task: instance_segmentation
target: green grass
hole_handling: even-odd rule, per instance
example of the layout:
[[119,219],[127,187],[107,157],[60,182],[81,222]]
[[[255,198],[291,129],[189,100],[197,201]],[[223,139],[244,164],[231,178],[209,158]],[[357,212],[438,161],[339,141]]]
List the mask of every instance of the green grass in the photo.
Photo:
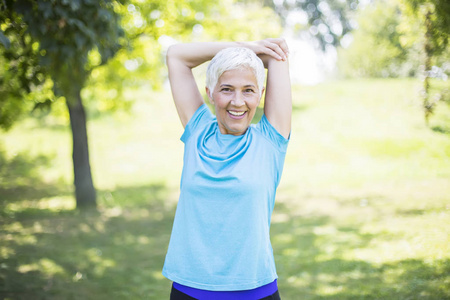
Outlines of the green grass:
[[[413,80],[355,80],[330,82],[310,87],[294,88],[293,130],[272,222],[271,234],[279,278],[281,297],[289,299],[450,299],[450,134],[450,109],[444,103],[438,106],[429,127],[425,126],[420,100],[416,97],[421,83]],[[28,118],[0,137],[0,299],[168,299],[170,284],[161,274],[175,210],[182,164],[181,126],[168,93],[151,93],[143,91],[136,94],[137,101],[131,114],[118,114],[97,118],[88,124],[94,181],[98,190],[99,213],[82,213],[73,209],[70,132],[65,121],[52,117],[45,124]]]

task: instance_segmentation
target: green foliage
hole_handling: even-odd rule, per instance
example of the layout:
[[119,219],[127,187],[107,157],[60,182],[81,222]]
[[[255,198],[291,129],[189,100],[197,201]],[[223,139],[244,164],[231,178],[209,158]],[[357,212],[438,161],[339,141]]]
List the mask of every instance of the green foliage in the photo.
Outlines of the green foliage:
[[[359,28],[353,32],[353,43],[346,49],[339,49],[339,68],[343,76],[352,77],[392,77],[422,75],[424,65],[444,67],[444,72],[449,72],[445,68],[445,64],[450,56],[450,51],[447,46],[448,42],[449,27],[444,26],[450,18],[449,4],[445,1],[419,1],[411,0],[389,1],[379,0],[370,4],[359,13],[358,20]],[[431,28],[430,45],[426,46],[427,29],[425,25],[425,16],[428,8],[431,12]],[[425,63],[425,56],[429,56],[429,61]]]
[[121,45],[123,32],[119,24],[118,16],[114,10],[114,2],[107,0],[98,1],[86,0],[69,1],[62,0],[60,1],[22,1],[13,3],[13,9],[23,16],[24,23],[29,25],[28,30],[31,36],[39,42],[39,47],[43,54],[41,60],[42,65],[46,66],[48,71],[55,83],[54,91],[56,95],[65,96],[70,99],[75,92],[83,87],[86,79],[90,72],[88,64],[88,55],[90,51],[95,50],[100,54],[99,64],[103,64],[114,55]]
[[27,31],[27,27],[23,25],[22,18],[15,11],[2,8],[0,11],[0,28],[3,32],[2,34],[4,43],[6,47],[0,47],[0,127],[6,129],[10,128],[15,121],[21,117],[24,112],[29,111],[35,106],[46,107],[51,103],[52,97],[51,87],[53,83],[49,79],[44,69],[40,65],[40,60],[41,54],[39,48],[39,44],[35,42]]
[[[425,121],[428,125],[430,116],[434,113],[438,100],[445,100],[446,89],[433,95],[432,96],[430,78],[437,77],[445,77],[448,75],[441,76],[437,73],[448,72],[448,59],[450,56],[450,49],[447,48],[450,34],[450,4],[444,1],[424,0],[403,0],[403,11],[412,19],[417,19],[420,25],[419,32],[419,40],[422,47],[422,66],[423,88],[421,92]],[[442,67],[440,70],[436,65]]]
[[[118,23],[118,15],[114,12],[117,2],[84,0],[72,1],[61,0],[21,1],[10,0],[3,2],[0,12],[0,22],[3,40],[7,41],[5,48],[0,48],[2,67],[0,71],[0,126],[6,129],[11,127],[14,121],[19,118],[21,114],[34,108],[35,111],[49,111],[51,104],[61,96],[71,99],[76,91],[83,87],[87,78],[93,67],[103,64],[112,57],[119,47],[124,43],[122,30]],[[93,51],[98,53],[99,60],[94,62],[88,58]]]
[[417,58],[409,54],[410,48],[402,42],[403,34],[398,30],[402,24],[403,20],[399,5],[396,1],[376,1],[363,9],[357,19],[359,26],[353,33],[353,43],[346,49],[339,49],[339,69],[344,76],[353,77],[386,77],[409,76],[414,75],[418,67],[419,63]]
[[204,33],[201,37],[202,40],[235,40],[240,41],[257,40],[267,38],[280,36],[282,32],[282,20],[278,14],[272,9],[268,7],[264,7],[259,3],[244,3],[238,2],[234,4],[232,0],[222,1],[221,6],[216,8],[216,10],[206,21],[204,27]]
[[[424,60],[425,52],[424,47],[427,33],[426,34],[425,17],[426,7],[422,6],[421,13],[418,7],[417,11],[413,9],[409,0],[399,1],[399,8],[402,14],[401,22],[397,28],[400,35],[400,42],[403,48],[408,49],[408,61],[420,61],[421,64],[424,64]],[[430,37],[431,47],[429,54],[431,55],[430,60],[430,64],[446,68],[444,64],[450,60],[450,49],[447,44],[448,42],[448,37],[444,39],[445,32],[444,28],[436,27],[436,13],[430,14],[432,23],[431,29],[432,33]],[[443,18],[448,20],[450,17]],[[450,16],[450,11],[448,11],[448,15]],[[443,71],[449,72],[447,69]],[[444,6],[446,4],[442,2]]]
[[430,13],[431,29],[431,37],[433,53],[433,56],[437,56],[446,50],[449,42],[450,32],[450,4],[448,1],[436,0],[403,0],[405,6],[411,10],[413,17],[418,18],[424,23],[424,17],[428,12]]
[[[51,89],[58,95],[62,95],[64,89],[68,94],[83,86],[82,96],[92,115],[108,111],[122,109],[130,109],[134,100],[127,91],[146,84],[156,90],[161,87],[166,77],[164,50],[172,43],[179,41],[206,40],[249,40],[277,36],[281,33],[281,22],[273,10],[255,3],[237,3],[233,0],[221,1],[216,3],[206,0],[184,1],[140,1],[136,0],[122,1],[15,1],[9,0],[1,14],[5,36],[13,43],[9,50],[1,49],[15,54],[28,64],[34,62],[34,68],[41,70],[41,81],[33,96],[34,102],[49,104],[58,102]],[[10,117],[9,125],[22,113],[30,110],[33,105],[25,101],[30,89],[22,89],[21,93],[13,97],[13,93],[20,91],[15,86],[11,86],[5,95],[3,108],[6,122]],[[27,59],[15,42],[16,37],[26,35],[34,47],[35,60]],[[5,63],[5,76],[11,77],[11,68]],[[31,73],[21,65],[18,72]],[[12,32],[17,26],[21,31]],[[8,108],[12,105],[16,110]],[[14,82],[9,79],[10,85]]]
[[82,93],[91,111],[99,113],[120,109],[129,109],[135,100],[128,91],[143,86],[148,86],[156,90],[161,88],[167,77],[167,72],[165,64],[165,51],[170,44],[178,42],[228,40],[255,40],[270,37],[279,36],[282,31],[280,18],[271,9],[256,3],[241,3],[231,0],[213,2],[208,0],[180,1],[164,1],[130,1],[123,5],[117,7],[117,11],[121,16],[121,25],[124,30],[128,45],[117,52],[114,58],[105,65],[97,68],[92,72],[86,87]]
[[[284,25],[296,29],[298,36],[306,35],[312,37],[317,47],[325,50],[330,46],[338,47],[340,44],[341,39],[348,33],[353,30],[355,25],[352,21],[353,15],[358,6],[359,0],[315,0],[293,1],[278,0],[280,1],[264,0],[265,5],[272,7],[279,14],[283,21]],[[305,28],[306,23],[308,28]]]

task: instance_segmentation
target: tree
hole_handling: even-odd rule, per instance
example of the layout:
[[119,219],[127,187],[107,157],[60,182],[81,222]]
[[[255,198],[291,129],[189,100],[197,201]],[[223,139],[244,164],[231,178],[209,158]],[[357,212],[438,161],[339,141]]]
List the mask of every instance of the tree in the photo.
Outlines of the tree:
[[[120,46],[121,37],[123,32],[119,22],[119,17],[114,10],[117,3],[110,0],[71,0],[51,1],[11,0],[3,2],[1,13],[2,43],[11,49],[3,52],[5,58],[11,67],[15,65],[13,72],[9,72],[17,83],[10,86],[6,91],[7,103],[13,103],[26,94],[32,91],[33,86],[45,87],[45,83],[50,80],[54,83],[52,89],[55,96],[64,96],[69,113],[73,139],[73,159],[75,192],[77,208],[96,207],[96,192],[93,184],[89,159],[88,142],[86,126],[86,116],[81,97],[81,91],[92,69],[89,59],[90,53],[95,52],[101,57],[100,64],[106,63],[115,53]],[[10,122],[5,122],[6,126],[10,126]],[[20,107],[16,102],[15,106]]]
[[434,101],[430,99],[430,79],[432,74],[433,60],[435,60],[447,50],[450,34],[450,4],[448,1],[434,0],[404,0],[404,11],[411,17],[419,20],[421,27],[420,33],[422,35],[424,75],[422,95],[425,120],[427,124],[438,100],[442,98],[442,92]]
[[387,1],[380,0],[373,2],[362,11],[358,19],[359,27],[353,34],[354,40],[348,49],[341,49],[339,62],[340,70],[346,76],[391,77],[420,75],[423,80],[423,88],[420,94],[422,98],[426,124],[438,101],[445,98],[445,91],[431,95],[431,78],[441,76],[446,77],[445,71],[439,67],[449,61],[450,53],[448,42],[450,31],[450,2],[434,0],[409,0]]
[[[450,31],[450,4],[448,1],[436,0],[403,0],[406,7],[410,9],[414,17],[421,19],[422,23],[425,27],[424,28],[428,33],[433,54],[438,55],[445,51],[449,43]],[[429,29],[426,28],[426,22],[429,22]]]
[[[415,44],[407,44],[403,41],[404,37],[401,30],[404,21],[404,17],[401,13],[399,3],[395,1],[377,1],[370,4],[360,11],[357,18],[358,28],[352,33],[353,41],[348,48],[338,49],[339,57],[338,64],[341,74],[347,77],[387,77],[410,76],[414,75],[418,68],[419,63],[414,50]],[[407,26],[413,26],[417,24],[410,24]]]

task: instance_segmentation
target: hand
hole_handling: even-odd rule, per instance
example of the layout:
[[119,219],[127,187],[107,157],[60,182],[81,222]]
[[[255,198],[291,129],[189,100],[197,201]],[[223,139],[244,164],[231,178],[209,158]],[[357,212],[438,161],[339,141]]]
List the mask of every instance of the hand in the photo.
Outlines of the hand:
[[283,60],[283,61],[287,60],[287,55],[288,57],[289,51],[288,46],[284,38],[269,38],[268,39],[252,42],[245,43],[245,46],[255,52],[258,56],[263,57],[267,56],[275,58],[277,60]]

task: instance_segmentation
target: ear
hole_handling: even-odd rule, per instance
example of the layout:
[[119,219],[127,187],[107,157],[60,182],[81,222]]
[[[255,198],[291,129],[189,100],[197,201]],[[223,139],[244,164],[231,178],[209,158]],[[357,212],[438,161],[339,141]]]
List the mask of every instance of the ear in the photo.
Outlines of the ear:
[[205,87],[206,93],[208,97],[211,104],[214,104],[214,99],[213,101],[212,95],[208,87]]

